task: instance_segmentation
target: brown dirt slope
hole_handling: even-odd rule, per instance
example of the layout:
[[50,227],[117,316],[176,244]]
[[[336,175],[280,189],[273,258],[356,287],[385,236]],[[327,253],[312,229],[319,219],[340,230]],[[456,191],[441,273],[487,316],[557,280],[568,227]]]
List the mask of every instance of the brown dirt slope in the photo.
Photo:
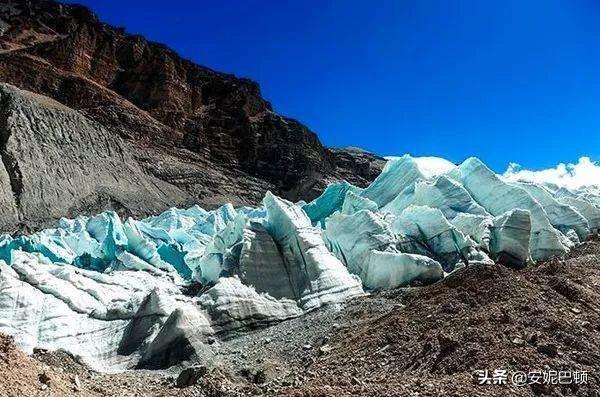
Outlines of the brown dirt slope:
[[[321,356],[307,371],[309,379],[298,387],[283,394],[290,395],[375,395],[380,396],[438,395],[442,396],[493,395],[569,395],[598,396],[600,388],[600,318],[598,304],[600,300],[600,242],[596,239],[578,248],[565,260],[556,260],[519,271],[499,266],[466,268],[431,286],[398,290],[396,298],[404,304],[381,316],[373,317],[367,312],[357,318],[352,327],[348,327],[332,338],[330,354]],[[505,369],[509,372],[543,370],[588,371],[588,384],[564,386],[539,385],[527,386],[478,385],[475,381],[475,370]]]
[[[19,350],[14,343],[13,338],[0,334],[0,396],[7,397],[36,396],[66,396],[75,394],[77,387],[75,379],[75,374],[70,374],[63,371],[62,368],[45,364],[32,357],[28,356]],[[91,396],[98,396],[98,393],[89,392],[80,395]]]
[[133,371],[114,374],[103,374],[92,371],[68,353],[60,351],[54,352],[38,350],[31,356],[27,356],[16,347],[13,338],[0,334],[0,397],[107,397],[190,397],[244,395],[259,393],[260,389],[252,385],[238,381],[234,383],[231,376],[226,376],[218,370],[213,370],[196,385],[183,389],[176,388],[174,376],[165,372],[142,371]]

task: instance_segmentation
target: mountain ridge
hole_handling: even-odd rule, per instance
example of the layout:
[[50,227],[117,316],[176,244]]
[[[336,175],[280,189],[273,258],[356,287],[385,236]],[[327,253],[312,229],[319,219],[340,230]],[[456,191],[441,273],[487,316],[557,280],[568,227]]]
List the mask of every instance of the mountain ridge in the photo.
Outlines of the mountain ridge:
[[[344,179],[363,187],[378,175],[384,163],[383,158],[364,151],[331,149],[324,147],[315,133],[296,120],[274,113],[270,103],[262,97],[257,82],[215,71],[183,58],[165,45],[152,42],[99,21],[96,15],[84,6],[62,4],[48,0],[33,1],[19,0],[0,7],[0,81],[49,97],[99,123],[111,133],[122,138],[146,174],[163,181],[186,193],[187,197],[163,197],[172,206],[196,203],[213,208],[218,202],[229,201],[237,205],[256,204],[268,189],[291,200],[309,200],[317,196],[329,182]],[[112,209],[111,205],[101,205],[93,210]]]

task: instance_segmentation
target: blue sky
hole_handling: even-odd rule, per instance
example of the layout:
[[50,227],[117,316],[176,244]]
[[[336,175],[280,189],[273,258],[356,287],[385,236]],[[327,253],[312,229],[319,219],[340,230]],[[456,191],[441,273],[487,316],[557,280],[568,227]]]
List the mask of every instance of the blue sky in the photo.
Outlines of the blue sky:
[[79,0],[81,4],[89,5],[104,21],[167,44],[185,57],[214,69],[250,78],[259,82],[264,96],[271,101],[276,111],[300,120],[314,130],[327,146],[358,146],[383,155],[393,154],[436,155],[457,162],[475,154],[500,173],[512,161],[528,168],[546,168],[562,161],[575,162],[582,154],[600,161],[600,3],[594,0],[412,1],[210,1],[129,1]]

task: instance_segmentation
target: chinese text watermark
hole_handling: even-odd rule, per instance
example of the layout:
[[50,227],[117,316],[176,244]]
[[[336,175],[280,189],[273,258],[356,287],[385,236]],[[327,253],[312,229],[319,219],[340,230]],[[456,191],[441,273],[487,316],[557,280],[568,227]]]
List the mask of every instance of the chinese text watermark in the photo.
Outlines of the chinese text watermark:
[[537,384],[559,385],[580,384],[585,384],[588,380],[588,375],[587,371],[580,371],[576,370],[572,371],[562,370],[532,370],[527,372],[521,371],[509,372],[508,370],[500,369],[488,370],[475,370],[475,376],[476,380],[479,385],[485,385],[489,384],[500,385],[510,384],[518,386],[523,386]]

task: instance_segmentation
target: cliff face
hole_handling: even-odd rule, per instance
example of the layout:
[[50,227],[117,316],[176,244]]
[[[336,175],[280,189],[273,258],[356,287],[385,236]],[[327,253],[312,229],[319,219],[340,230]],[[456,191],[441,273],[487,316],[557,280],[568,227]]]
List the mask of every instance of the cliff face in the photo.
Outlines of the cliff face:
[[102,23],[87,8],[48,1],[18,0],[0,5],[0,81],[52,98],[97,123],[110,135],[121,138],[123,146],[144,173],[169,185],[181,194],[171,195],[168,188],[161,200],[171,205],[182,205],[182,200],[210,206],[225,200],[240,204],[255,204],[267,189],[292,200],[313,198],[329,181],[344,178],[361,187],[378,175],[384,162],[379,157],[357,150],[343,151],[324,148],[315,134],[299,122],[274,113],[269,103],[261,97],[258,85],[254,82],[214,71],[181,58],[168,48]]
[[45,226],[49,222],[63,216],[74,217],[82,213],[94,213],[109,207],[125,215],[140,215],[159,211],[169,205],[170,201],[183,202],[190,197],[185,191],[145,173],[122,138],[109,132],[102,125],[67,107],[49,98],[0,83],[0,136],[2,144],[0,170],[0,230],[12,231]]

